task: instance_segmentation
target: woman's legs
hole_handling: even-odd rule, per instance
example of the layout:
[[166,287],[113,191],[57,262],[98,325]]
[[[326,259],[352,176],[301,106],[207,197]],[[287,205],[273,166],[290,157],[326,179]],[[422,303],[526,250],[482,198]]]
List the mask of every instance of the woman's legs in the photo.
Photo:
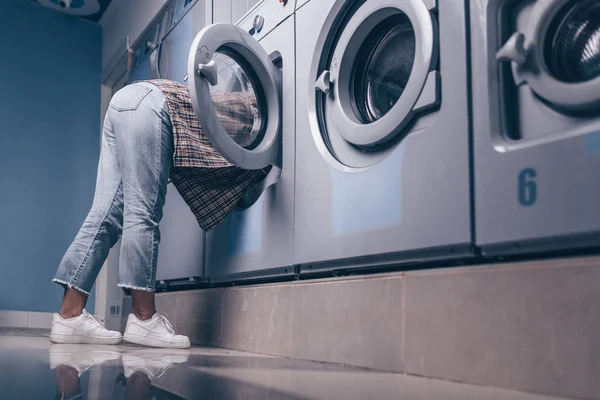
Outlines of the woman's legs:
[[59,314],[61,317],[66,319],[75,317],[80,315],[85,308],[87,301],[88,297],[89,296],[75,289],[71,289],[67,288],[64,293],[63,300]]
[[162,91],[150,84],[143,83],[127,87],[116,94],[111,103],[112,124],[117,137],[119,164],[122,172],[124,201],[123,226],[119,264],[119,287],[132,290],[133,312],[128,318],[123,340],[137,344],[158,347],[185,348],[190,346],[189,338],[176,334],[172,326],[164,316],[156,313],[154,296],[158,250],[160,239],[159,224],[162,217],[174,148],[171,122]]
[[102,146],[93,205],[82,227],[63,258],[53,281],[66,287],[60,314],[65,319],[81,314],[96,278],[112,247],[122,237],[119,280],[119,286],[132,289],[134,312],[140,319],[147,319],[155,313],[154,296],[156,261],[160,236],[158,225],[162,216],[173,151],[172,131],[163,95],[156,87],[146,84],[134,84],[122,89],[113,97],[105,119],[102,140]]
[[162,217],[174,149],[171,123],[162,91],[150,84],[142,83],[126,87],[115,95],[111,103],[112,125],[116,136],[119,162],[122,176],[124,201],[123,226],[119,264],[119,287],[131,289],[133,304],[133,313],[141,320],[149,320],[155,313],[154,294],[158,248],[160,240],[159,224]]
[[147,291],[139,290],[132,290],[132,313],[139,319],[143,321],[148,320],[156,313],[155,302],[155,293]]
[[[53,335],[61,342],[73,342],[71,338],[89,340],[85,333],[80,331],[78,318],[84,319],[86,324],[96,324],[95,320],[86,313],[82,313],[86,298],[111,248],[121,236],[121,249],[119,263],[119,286],[131,290],[133,301],[133,313],[129,317],[125,335],[127,340],[134,343],[159,347],[189,347],[189,338],[176,334],[164,316],[156,314],[154,295],[158,249],[160,238],[159,224],[162,218],[174,147],[171,123],[163,94],[159,89],[149,83],[138,83],[126,87],[118,92],[111,101],[107,116],[103,138],[104,145],[94,205],[81,231],[62,262],[55,281],[67,287],[61,312],[65,316],[56,315],[53,324]],[[112,336],[101,340],[114,342],[118,339],[113,333],[99,329],[99,334]],[[71,320],[65,320],[71,316],[76,316]]]

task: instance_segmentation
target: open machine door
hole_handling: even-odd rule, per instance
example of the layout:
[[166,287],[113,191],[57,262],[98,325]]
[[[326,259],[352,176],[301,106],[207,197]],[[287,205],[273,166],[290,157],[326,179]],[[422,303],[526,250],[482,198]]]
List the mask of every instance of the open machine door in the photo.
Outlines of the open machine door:
[[229,24],[214,24],[203,29],[196,37],[191,48],[188,65],[188,82],[193,106],[202,127],[216,149],[231,163],[241,168],[251,170],[262,169],[271,165],[280,171],[282,152],[281,123],[281,71],[273,64],[272,59],[258,42],[248,33],[239,27]]

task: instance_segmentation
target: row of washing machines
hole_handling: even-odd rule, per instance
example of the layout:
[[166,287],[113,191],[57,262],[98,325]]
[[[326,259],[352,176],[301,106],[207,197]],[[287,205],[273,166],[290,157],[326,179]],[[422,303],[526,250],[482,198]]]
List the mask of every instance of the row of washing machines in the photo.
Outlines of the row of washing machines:
[[[236,24],[213,24],[161,50],[172,63],[181,67],[167,78],[188,83],[198,116],[213,144],[233,164],[250,170],[273,166],[265,179],[252,187],[226,222],[204,236],[203,275],[213,282],[225,282],[422,263],[541,254],[562,250],[600,249],[600,0],[263,0]],[[241,143],[229,134],[211,104],[211,92],[253,92],[258,102],[252,133]],[[187,238],[174,235],[171,252]]]

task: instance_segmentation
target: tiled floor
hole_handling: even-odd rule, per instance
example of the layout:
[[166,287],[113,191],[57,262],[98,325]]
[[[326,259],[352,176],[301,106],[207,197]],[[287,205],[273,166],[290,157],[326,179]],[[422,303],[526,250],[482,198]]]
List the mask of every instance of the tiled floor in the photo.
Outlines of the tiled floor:
[[194,348],[188,351],[159,350],[128,346],[51,345],[46,331],[0,330],[0,399],[76,398],[81,399],[255,399],[281,400],[326,399],[480,400],[539,400],[552,398],[401,375],[340,367],[335,365],[307,362],[213,348]]

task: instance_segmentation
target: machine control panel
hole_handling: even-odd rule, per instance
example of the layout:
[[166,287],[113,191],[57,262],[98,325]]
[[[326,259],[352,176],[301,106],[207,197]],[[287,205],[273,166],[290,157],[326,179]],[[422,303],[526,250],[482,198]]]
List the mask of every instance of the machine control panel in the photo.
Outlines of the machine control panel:
[[259,40],[270,32],[282,22],[293,14],[295,5],[295,0],[266,0],[259,3],[246,14],[237,24],[239,26],[251,34],[255,39]]

